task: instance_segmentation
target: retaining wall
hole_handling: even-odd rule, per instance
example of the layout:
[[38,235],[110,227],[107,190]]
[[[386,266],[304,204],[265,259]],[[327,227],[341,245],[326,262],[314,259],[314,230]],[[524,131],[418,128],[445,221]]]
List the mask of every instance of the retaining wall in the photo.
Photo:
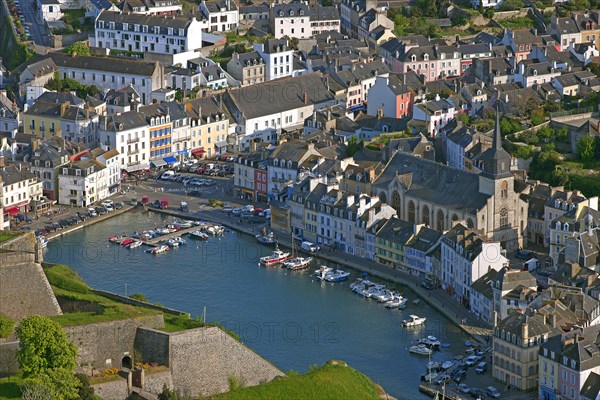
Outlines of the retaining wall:
[[0,343],[0,377],[8,376],[16,374],[19,370],[16,355],[18,348],[18,342],[6,342],[4,343]]

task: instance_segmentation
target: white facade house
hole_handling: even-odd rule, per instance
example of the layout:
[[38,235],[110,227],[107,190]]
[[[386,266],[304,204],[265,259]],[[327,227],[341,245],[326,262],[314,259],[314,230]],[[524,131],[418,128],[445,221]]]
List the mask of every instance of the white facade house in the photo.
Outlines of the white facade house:
[[433,137],[435,137],[445,127],[448,122],[454,118],[457,112],[456,108],[451,101],[444,99],[440,99],[439,94],[435,100],[427,101],[419,104],[415,104],[413,108],[413,119],[419,121],[424,121],[426,125],[427,133]]
[[3,168],[0,172],[0,177],[3,185],[0,185],[0,199],[2,199],[2,207],[3,219],[0,221],[7,230],[10,226],[10,216],[30,211],[30,203],[33,201],[39,201],[43,195],[42,183],[33,173],[23,168],[21,164],[16,165]]
[[293,70],[293,49],[289,47],[287,40],[268,40],[264,43],[254,43],[253,50],[257,52],[263,60],[265,64],[265,80],[267,81],[284,77],[292,76]]
[[52,60],[58,66],[63,79],[70,78],[87,85],[94,85],[103,90],[113,89],[117,90],[129,85],[141,96],[142,103],[147,105],[151,100],[151,93],[155,90],[164,88],[164,71],[162,66],[158,63],[129,59],[115,59],[104,57],[80,56],[71,56],[61,53],[51,53]]
[[437,277],[441,280],[443,288],[451,288],[459,300],[468,300],[472,284],[492,269],[498,271],[509,264],[509,260],[502,255],[502,249],[499,242],[491,242],[476,232],[458,224],[445,234],[441,242],[441,276]]
[[503,0],[471,0],[471,3],[475,9],[484,8],[496,8],[500,7],[503,2]]
[[140,114],[135,111],[130,111],[117,115],[113,115],[102,119],[98,133],[100,147],[108,151],[116,148],[118,152],[119,171],[124,170],[128,172],[132,172],[149,167],[150,153],[150,140],[149,127],[146,121]]
[[145,52],[167,54],[173,54],[184,53],[202,48],[202,29],[206,25],[194,18],[178,16],[163,17],[159,16],[151,16],[140,14],[128,14],[110,11],[103,11],[95,21],[95,34],[91,41],[92,46],[109,49],[113,51],[120,50],[136,52]]
[[519,82],[525,87],[531,87],[534,85],[538,85],[551,82],[553,78],[561,75],[561,71],[557,69],[549,62],[530,62],[530,60],[526,60],[519,62],[516,73],[514,75],[515,82]]
[[108,171],[101,163],[94,159],[74,161],[68,166],[60,168],[58,179],[60,189],[59,194],[59,204],[86,207],[95,202],[100,201],[108,197],[109,193],[108,186]]
[[64,15],[61,10],[60,6],[60,2],[57,0],[38,0],[37,5],[40,16],[42,20],[50,22],[54,22],[60,20]]
[[120,190],[121,184],[121,167],[119,153],[116,148],[108,151],[103,151],[102,149],[98,149],[92,150],[93,154],[102,153],[97,155],[96,160],[106,167],[107,181],[109,194],[112,194]]
[[283,38],[285,35],[291,38],[306,39],[312,37],[312,32],[310,20],[310,13],[308,5],[298,2],[299,3],[277,4],[271,8],[271,28],[276,38]]
[[230,0],[220,0],[207,2],[202,0],[198,8],[207,19],[208,23],[208,32],[224,32],[236,29],[239,25],[239,10],[235,2]]

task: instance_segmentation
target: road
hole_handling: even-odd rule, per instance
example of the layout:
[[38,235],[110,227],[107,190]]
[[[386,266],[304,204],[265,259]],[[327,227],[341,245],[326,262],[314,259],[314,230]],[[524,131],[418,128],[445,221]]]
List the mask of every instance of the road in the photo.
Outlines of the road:
[[20,0],[21,8],[25,18],[25,26],[28,26],[31,34],[32,34],[34,43],[41,46],[51,47],[50,38],[50,34],[46,25],[37,12],[35,4],[36,0]]

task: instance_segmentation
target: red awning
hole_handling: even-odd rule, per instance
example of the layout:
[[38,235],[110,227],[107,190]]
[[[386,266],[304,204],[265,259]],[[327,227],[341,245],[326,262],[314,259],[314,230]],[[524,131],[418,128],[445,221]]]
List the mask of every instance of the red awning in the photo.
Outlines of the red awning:
[[20,211],[18,207],[15,206],[7,208],[3,211],[11,215],[16,215],[20,213]]
[[192,155],[203,154],[201,153],[206,153],[206,150],[203,148],[199,148],[201,149],[195,149],[191,151]]

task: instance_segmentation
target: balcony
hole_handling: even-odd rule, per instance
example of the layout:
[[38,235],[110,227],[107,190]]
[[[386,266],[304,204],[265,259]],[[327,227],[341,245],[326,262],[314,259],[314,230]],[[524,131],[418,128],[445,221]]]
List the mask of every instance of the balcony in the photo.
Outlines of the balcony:
[[139,138],[132,138],[134,139],[129,139],[127,140],[127,144],[131,144],[134,143],[139,142]]

